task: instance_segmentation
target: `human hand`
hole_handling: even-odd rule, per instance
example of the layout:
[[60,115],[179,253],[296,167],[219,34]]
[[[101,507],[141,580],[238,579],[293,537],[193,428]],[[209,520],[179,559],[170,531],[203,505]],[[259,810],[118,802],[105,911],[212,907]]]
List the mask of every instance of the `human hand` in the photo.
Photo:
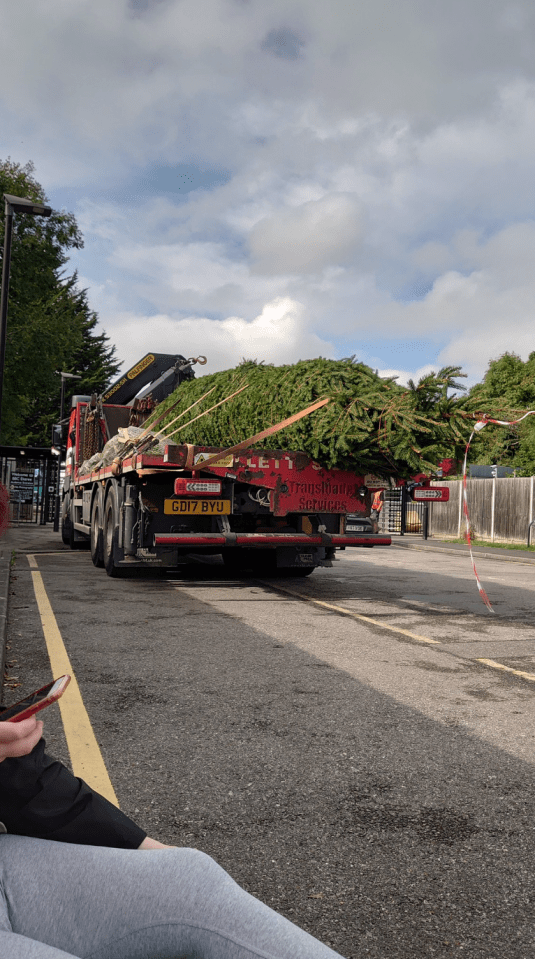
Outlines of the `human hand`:
[[151,849],[168,849],[177,848],[177,847],[164,844],[147,836],[138,848],[138,849],[142,850]]
[[7,758],[22,756],[30,753],[42,737],[43,722],[36,719],[35,715],[16,723],[5,721],[0,723],[0,762]]

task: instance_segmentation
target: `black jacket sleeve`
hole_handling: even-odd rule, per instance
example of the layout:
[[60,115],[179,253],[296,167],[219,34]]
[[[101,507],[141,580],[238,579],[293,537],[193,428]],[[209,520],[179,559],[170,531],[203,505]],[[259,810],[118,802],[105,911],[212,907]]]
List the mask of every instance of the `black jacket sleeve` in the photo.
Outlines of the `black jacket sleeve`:
[[147,834],[115,806],[88,786],[82,779],[75,777],[63,764],[45,754],[45,740],[41,738],[30,754],[21,757],[9,758],[0,763],[0,819],[6,826],[8,833],[79,844],[137,849]]

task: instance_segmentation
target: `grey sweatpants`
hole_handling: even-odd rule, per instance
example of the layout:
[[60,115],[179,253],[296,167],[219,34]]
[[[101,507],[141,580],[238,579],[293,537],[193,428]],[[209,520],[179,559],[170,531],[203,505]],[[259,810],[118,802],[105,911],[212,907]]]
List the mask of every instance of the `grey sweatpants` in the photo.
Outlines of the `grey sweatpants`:
[[336,959],[339,955],[244,891],[213,859],[198,850],[183,848],[160,850],[128,850],[54,842],[11,835],[0,835],[0,959],[183,959],[320,959]]

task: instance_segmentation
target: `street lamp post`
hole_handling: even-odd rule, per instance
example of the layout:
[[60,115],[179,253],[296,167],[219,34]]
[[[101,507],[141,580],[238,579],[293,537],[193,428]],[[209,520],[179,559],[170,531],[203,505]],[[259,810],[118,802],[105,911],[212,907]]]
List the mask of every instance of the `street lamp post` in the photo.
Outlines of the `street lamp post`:
[[60,486],[60,474],[62,454],[64,449],[63,436],[63,421],[64,405],[65,383],[66,379],[82,379],[81,375],[67,373],[60,371],[56,371],[61,377],[60,419],[61,439],[57,467],[56,490],[56,494],[53,529],[55,533],[59,531],[60,506],[61,493]]
[[8,303],[13,217],[14,213],[29,214],[29,215],[49,217],[52,212],[52,208],[46,205],[35,203],[28,199],[7,194],[3,194],[5,202],[5,235],[3,253],[2,275],[0,299],[0,430],[1,428],[2,400],[6,343]]

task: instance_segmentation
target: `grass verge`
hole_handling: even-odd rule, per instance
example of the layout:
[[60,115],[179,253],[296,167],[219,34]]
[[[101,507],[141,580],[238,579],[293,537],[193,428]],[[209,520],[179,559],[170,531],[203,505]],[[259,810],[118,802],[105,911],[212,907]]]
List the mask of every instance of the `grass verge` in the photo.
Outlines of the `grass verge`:
[[[509,543],[493,542],[482,540],[472,537],[472,546],[478,546],[492,548],[524,551],[535,552],[535,545],[528,546],[515,543]],[[464,537],[456,538],[440,539],[437,537],[432,537],[445,544],[452,543],[460,544],[461,543],[466,544],[466,540]]]

